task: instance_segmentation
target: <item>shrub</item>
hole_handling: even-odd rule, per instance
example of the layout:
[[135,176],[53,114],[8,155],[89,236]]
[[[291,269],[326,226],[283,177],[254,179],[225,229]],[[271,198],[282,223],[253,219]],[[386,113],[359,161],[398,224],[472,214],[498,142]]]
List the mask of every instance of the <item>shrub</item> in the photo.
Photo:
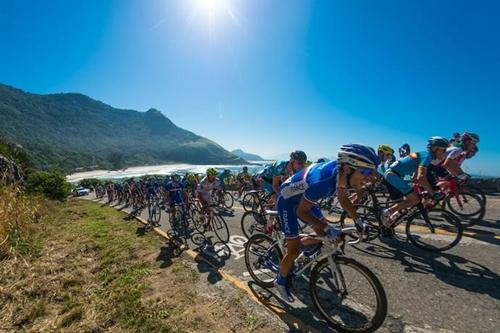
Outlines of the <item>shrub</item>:
[[46,171],[38,171],[29,175],[27,180],[26,189],[29,193],[36,194],[42,194],[51,199],[64,201],[71,192],[72,186],[66,181],[65,177],[61,172],[57,171],[48,172]]
[[81,180],[78,185],[83,187],[86,188],[94,188],[98,186],[99,185],[103,185],[104,183],[102,180],[93,178],[88,178]]

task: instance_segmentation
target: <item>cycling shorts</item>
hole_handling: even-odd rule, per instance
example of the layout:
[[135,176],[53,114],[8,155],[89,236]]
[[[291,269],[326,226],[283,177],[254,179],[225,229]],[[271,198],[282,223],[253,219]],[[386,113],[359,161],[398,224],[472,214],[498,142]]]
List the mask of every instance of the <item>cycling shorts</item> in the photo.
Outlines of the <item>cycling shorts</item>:
[[401,197],[406,196],[409,194],[413,192],[413,191],[409,184],[402,178],[400,176],[389,169],[384,173],[384,178],[388,184],[389,185],[400,194]]
[[[288,203],[282,196],[279,196],[277,204],[278,212],[281,229],[284,233],[287,239],[293,239],[299,237],[299,221],[296,212],[298,207],[297,205]],[[320,220],[323,219],[323,215],[319,207],[313,206],[309,212],[316,218]]]

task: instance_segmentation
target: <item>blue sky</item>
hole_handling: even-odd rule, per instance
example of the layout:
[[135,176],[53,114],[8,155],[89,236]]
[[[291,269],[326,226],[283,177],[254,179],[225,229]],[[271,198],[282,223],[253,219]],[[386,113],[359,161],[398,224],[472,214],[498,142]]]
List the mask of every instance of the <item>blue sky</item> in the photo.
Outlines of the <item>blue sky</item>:
[[497,128],[500,121],[500,1],[419,0],[370,1],[186,0],[112,1],[90,0],[12,1],[0,0],[0,81],[34,93],[80,92],[114,106],[144,111],[152,107],[159,109],[178,125],[215,141],[228,149],[239,148],[266,156],[302,149],[312,156],[333,156],[341,143],[356,142],[371,144],[386,143],[396,147],[407,141],[415,149],[424,149],[426,139],[433,135],[449,136],[456,131],[475,131],[481,135],[480,154],[465,164],[469,172],[500,176],[500,152]]

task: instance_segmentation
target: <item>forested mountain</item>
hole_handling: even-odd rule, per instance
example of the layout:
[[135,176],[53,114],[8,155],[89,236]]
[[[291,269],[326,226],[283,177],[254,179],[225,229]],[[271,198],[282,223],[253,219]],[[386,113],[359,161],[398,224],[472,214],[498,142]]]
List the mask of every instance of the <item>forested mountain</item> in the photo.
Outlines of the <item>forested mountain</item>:
[[21,145],[27,153],[34,167],[44,169],[59,168],[69,172],[79,168],[107,168],[114,169],[128,166],[178,162],[197,164],[244,164],[245,160],[232,154],[214,142],[178,127],[159,111],[154,109],[143,112],[115,108],[81,94],[71,93],[43,95],[32,94],[4,85],[0,84],[0,133],[11,141]]
[[264,159],[258,155],[245,152],[243,150],[239,149],[234,149],[236,150],[231,151],[231,153],[248,161],[263,161]]

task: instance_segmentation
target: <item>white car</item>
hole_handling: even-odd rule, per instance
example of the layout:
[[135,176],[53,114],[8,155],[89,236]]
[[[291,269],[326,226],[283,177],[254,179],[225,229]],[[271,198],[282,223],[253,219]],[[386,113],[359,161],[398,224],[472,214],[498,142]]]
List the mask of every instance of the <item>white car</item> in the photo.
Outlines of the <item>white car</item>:
[[89,195],[90,191],[90,190],[83,187],[78,187],[73,190],[73,196],[76,196],[74,197]]

